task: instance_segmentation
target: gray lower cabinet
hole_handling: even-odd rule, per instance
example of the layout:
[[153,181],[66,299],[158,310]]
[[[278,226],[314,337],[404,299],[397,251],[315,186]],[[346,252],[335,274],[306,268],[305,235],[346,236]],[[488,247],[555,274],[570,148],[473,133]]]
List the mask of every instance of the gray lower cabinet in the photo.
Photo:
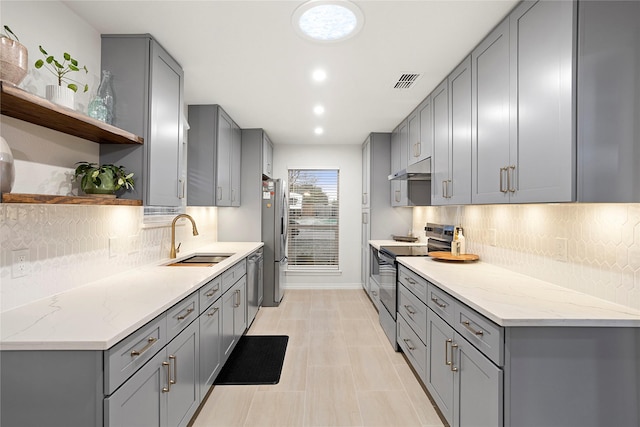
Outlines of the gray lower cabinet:
[[240,206],[241,142],[241,131],[239,127],[227,113],[218,105],[188,105],[188,118],[190,126],[188,133],[188,206]]
[[4,392],[0,395],[0,425],[8,427],[72,426],[121,427],[174,427],[187,426],[229,355],[246,329],[246,261],[242,260],[106,351],[43,351],[33,350],[0,352],[0,386]]
[[129,171],[134,173],[135,191],[124,192],[121,197],[138,199],[142,197],[145,206],[180,207],[185,194],[185,183],[182,175],[183,143],[183,85],[184,75],[180,66],[149,33],[136,35],[102,35],[101,62],[102,69],[112,71],[115,104],[114,109],[114,126],[144,137],[144,144],[140,146],[124,146],[120,144],[100,144],[100,162],[122,165]]
[[[500,427],[504,426],[595,427],[606,425],[631,427],[640,425],[640,411],[631,402],[640,401],[640,345],[640,328],[624,327],[592,327],[534,326],[501,327],[406,267],[399,266],[398,343],[446,420],[453,427]],[[426,298],[426,321],[422,315]],[[426,323],[426,334],[421,329]]]
[[213,383],[222,366],[222,307],[222,299],[218,297],[218,300],[206,309],[199,319],[200,327],[200,390],[201,396],[203,399]]
[[237,343],[238,340],[246,329],[246,275],[244,275],[223,295],[222,306],[223,317],[222,324],[222,338],[223,360],[226,361]]
[[427,346],[429,350],[427,376],[427,388],[450,425],[455,426],[494,427],[503,425],[502,395],[503,371],[463,338],[449,325],[429,308],[427,317],[429,341]]
[[129,379],[114,393],[104,400],[105,426],[129,427],[134,426],[160,426],[186,426],[200,403],[200,386],[198,380],[199,346],[199,322],[193,322],[172,341]]

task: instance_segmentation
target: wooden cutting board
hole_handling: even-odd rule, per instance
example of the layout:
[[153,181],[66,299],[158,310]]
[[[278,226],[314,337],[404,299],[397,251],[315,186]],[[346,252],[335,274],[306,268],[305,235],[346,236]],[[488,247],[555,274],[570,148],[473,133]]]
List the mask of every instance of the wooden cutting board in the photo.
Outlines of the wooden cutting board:
[[450,261],[462,262],[469,261],[475,261],[479,260],[479,256],[475,254],[466,254],[455,256],[449,252],[443,251],[437,251],[433,252],[430,252],[427,254],[437,260]]

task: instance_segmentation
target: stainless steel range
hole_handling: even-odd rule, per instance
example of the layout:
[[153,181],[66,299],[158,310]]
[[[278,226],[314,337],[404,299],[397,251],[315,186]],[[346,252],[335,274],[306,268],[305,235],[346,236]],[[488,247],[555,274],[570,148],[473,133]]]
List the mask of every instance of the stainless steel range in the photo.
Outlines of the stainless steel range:
[[425,230],[428,241],[427,246],[381,246],[378,252],[378,276],[380,295],[382,306],[379,310],[379,321],[393,348],[398,352],[398,346],[396,340],[397,285],[397,257],[412,256],[427,256],[430,251],[450,251],[454,232],[454,226],[428,223]]

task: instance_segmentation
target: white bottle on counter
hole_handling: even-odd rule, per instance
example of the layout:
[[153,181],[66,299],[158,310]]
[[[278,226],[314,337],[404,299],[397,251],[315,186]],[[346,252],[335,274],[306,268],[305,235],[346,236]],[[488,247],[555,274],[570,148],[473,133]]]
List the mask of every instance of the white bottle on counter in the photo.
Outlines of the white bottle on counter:
[[459,253],[458,255],[462,255],[466,254],[465,237],[464,238],[462,227],[459,227],[458,230],[457,237]]

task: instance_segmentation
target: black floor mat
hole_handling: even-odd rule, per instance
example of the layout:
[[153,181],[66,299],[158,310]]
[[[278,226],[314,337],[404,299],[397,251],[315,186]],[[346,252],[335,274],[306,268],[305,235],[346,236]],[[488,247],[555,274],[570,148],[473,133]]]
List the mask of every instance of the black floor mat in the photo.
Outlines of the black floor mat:
[[289,337],[285,335],[274,336],[270,335],[243,335],[213,384],[220,385],[244,385],[275,384],[279,382]]

